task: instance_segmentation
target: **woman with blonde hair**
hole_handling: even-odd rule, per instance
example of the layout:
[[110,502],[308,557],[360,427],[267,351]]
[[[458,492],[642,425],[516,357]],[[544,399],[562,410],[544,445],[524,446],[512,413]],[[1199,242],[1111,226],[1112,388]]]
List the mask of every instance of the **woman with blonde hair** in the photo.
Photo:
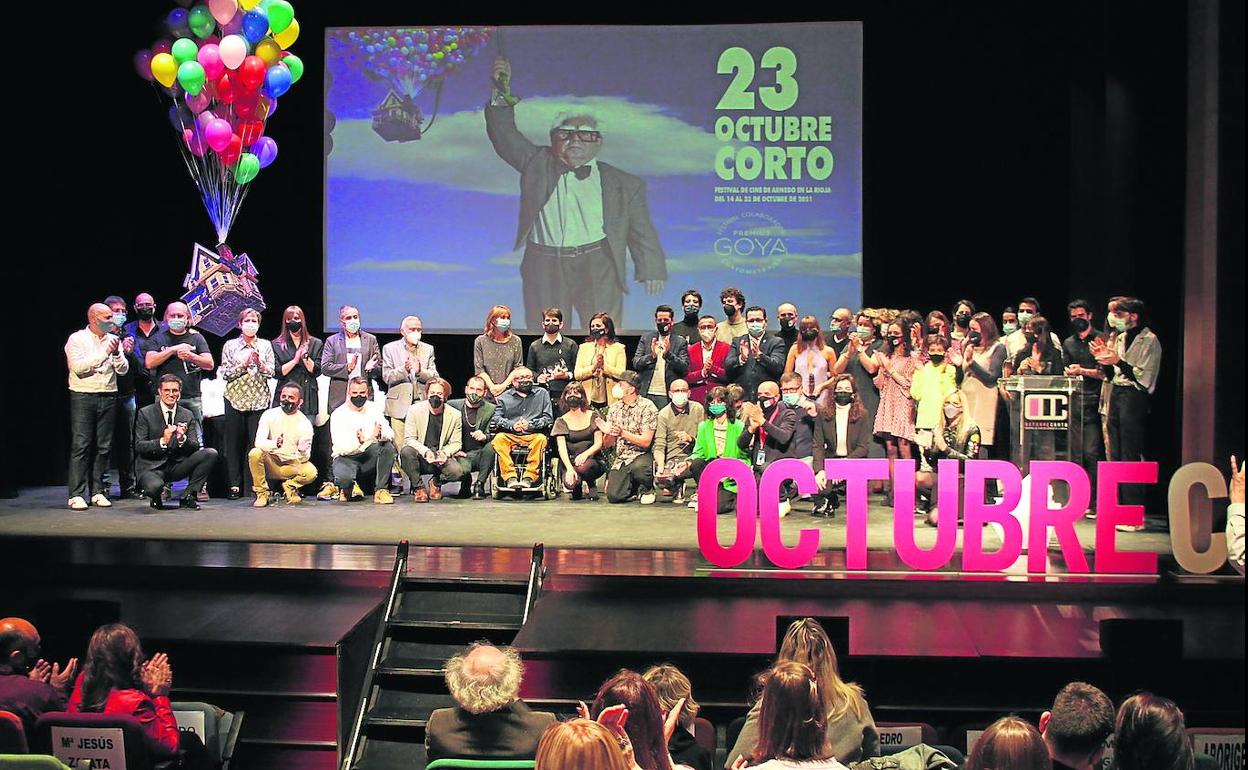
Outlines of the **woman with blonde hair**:
[[1043,738],[1035,727],[1019,717],[1007,716],[998,720],[985,730],[971,750],[964,770],[1051,770],[1053,765]]
[[711,770],[713,763],[711,753],[696,742],[694,724],[701,707],[692,696],[692,685],[687,676],[674,665],[665,663],[651,667],[643,675],[643,679],[653,686],[659,699],[660,708],[665,720],[672,710],[680,705],[676,728],[668,741],[669,752],[674,762],[686,765],[697,770]]
[[926,523],[934,527],[938,521],[938,510],[930,505],[931,497],[936,485],[936,473],[939,460],[957,460],[959,465],[959,480],[961,478],[966,460],[977,459],[980,447],[980,429],[971,415],[966,392],[957,389],[944,399],[930,447],[924,450],[922,467],[916,473],[916,490],[919,495],[916,505],[927,514]]
[[485,381],[487,389],[493,398],[497,398],[511,386],[515,370],[524,366],[524,352],[520,337],[511,332],[512,312],[507,305],[493,305],[487,314],[482,334],[475,338],[473,348],[473,372]]
[[[843,763],[879,755],[879,735],[861,687],[856,684],[844,681],[839,674],[836,652],[824,629],[813,618],[804,618],[791,624],[783,639],[776,663],[795,662],[809,667],[817,684],[822,713],[826,715],[825,731],[831,756]],[[752,707],[735,744],[729,754],[728,766],[742,756],[752,756],[759,744],[761,714],[766,694],[765,688],[762,697]]]
[[627,761],[623,750],[608,728],[590,719],[579,718],[553,725],[546,730],[539,744],[536,755],[535,770],[632,770],[636,765]]

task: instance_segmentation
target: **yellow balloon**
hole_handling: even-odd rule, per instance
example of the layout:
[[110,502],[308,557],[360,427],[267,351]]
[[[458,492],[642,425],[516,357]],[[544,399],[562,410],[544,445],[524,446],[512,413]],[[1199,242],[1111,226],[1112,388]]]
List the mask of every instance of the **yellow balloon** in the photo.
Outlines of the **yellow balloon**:
[[247,11],[254,9],[259,4],[261,0],[239,0],[239,4],[242,9]]
[[287,28],[280,33],[274,35],[274,40],[279,44],[282,49],[287,49],[294,43],[298,36],[300,31],[298,20],[294,19]]
[[173,57],[168,53],[160,53],[152,58],[150,64],[151,71],[156,80],[162,85],[166,87],[171,87],[176,80],[177,74],[177,64]]
[[280,60],[282,49],[272,38],[265,38],[257,44],[254,53],[265,62],[266,66],[272,66]]

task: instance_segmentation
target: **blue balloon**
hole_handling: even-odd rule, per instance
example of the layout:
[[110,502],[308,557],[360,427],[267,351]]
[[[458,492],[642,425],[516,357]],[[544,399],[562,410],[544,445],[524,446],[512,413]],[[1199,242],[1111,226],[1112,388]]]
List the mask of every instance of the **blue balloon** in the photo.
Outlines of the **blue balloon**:
[[259,9],[255,9],[246,13],[243,18],[242,27],[243,36],[246,40],[254,45],[263,39],[269,31],[269,21],[267,15]]
[[175,38],[182,37],[189,37],[190,33],[189,26],[189,13],[187,9],[181,8],[174,8],[168,15],[166,19],[166,23],[170,31]]
[[278,98],[288,91],[292,83],[292,76],[288,67],[283,63],[279,62],[268,69],[265,80],[264,93],[272,98]]

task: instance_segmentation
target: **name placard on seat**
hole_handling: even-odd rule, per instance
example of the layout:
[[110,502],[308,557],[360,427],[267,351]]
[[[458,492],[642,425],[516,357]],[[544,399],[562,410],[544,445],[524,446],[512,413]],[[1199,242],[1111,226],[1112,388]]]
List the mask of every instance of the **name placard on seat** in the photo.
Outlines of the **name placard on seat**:
[[123,729],[114,727],[85,727],[51,726],[53,756],[70,766],[75,766],[80,760],[89,759],[92,770],[126,770]]
[[922,742],[922,727],[918,725],[877,727],[881,754],[885,755],[902,751],[917,745]]
[[1214,758],[1221,770],[1245,770],[1245,733],[1241,729],[1239,732],[1190,731],[1195,752],[1206,754]]
[[205,716],[203,711],[177,711],[176,709],[173,713],[180,732],[189,732],[199,737],[206,742],[205,733]]

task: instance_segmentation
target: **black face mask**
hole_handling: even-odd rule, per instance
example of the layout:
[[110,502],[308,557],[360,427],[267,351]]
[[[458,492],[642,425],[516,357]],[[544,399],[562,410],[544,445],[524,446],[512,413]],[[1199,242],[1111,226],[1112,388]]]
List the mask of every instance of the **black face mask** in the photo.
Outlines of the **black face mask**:
[[515,385],[516,390],[522,393],[527,394],[531,392],[533,388],[533,383],[528,381],[523,382],[517,382]]
[[1073,331],[1077,333],[1081,333],[1088,330],[1090,327],[1090,322],[1085,318],[1077,317],[1070,320],[1070,325]]
[[570,396],[566,398],[566,403],[569,408],[578,408],[582,406],[584,402],[582,398],[578,396]]
[[671,321],[656,321],[656,330],[661,334],[666,334],[670,330],[671,326]]
[[428,401],[431,407],[436,409],[443,405],[444,401],[443,397],[440,395],[431,395],[428,397]]
[[955,321],[957,325],[964,328],[968,327],[971,319],[970,314],[964,313],[955,314]]
[[760,398],[759,403],[760,407],[765,411],[769,411],[776,405],[776,400],[768,398]]
[[695,306],[692,310],[684,308],[685,321],[692,325],[696,325],[695,319],[697,318],[700,311],[700,306]]
[[805,328],[800,330],[800,337],[805,341],[814,341],[818,336],[818,330],[813,328]]
[[898,336],[889,336],[889,342],[893,348],[897,348],[901,347],[902,341],[902,337]]
[[779,323],[782,330],[787,331],[791,331],[795,326],[795,320],[783,317],[779,319]]
[[544,324],[543,329],[546,334],[554,335],[560,331],[560,326],[557,324]]
[[853,401],[853,394],[845,392],[834,392],[834,399],[837,404],[842,406],[851,404]]
[[294,320],[286,322],[285,326],[290,332],[294,333],[298,333],[302,329],[303,325],[302,321]]
[[1026,344],[1030,346],[1035,344],[1037,340],[1037,335],[1032,332],[1025,332],[1024,337]]
[[136,313],[138,318],[144,321],[149,321],[153,319],[155,310],[154,308],[149,308],[146,307],[142,308],[136,308]]
[[722,307],[724,313],[726,317],[731,317],[738,311],[735,305],[724,304]]
[[605,334],[605,330],[598,328],[591,328],[589,334],[591,338],[597,339],[603,337]]
[[470,393],[466,395],[466,399],[470,404],[477,405],[483,402],[484,398],[482,394],[476,393]]
[[929,359],[934,365],[938,366],[942,364],[945,358],[945,354],[929,354]]
[[972,345],[977,345],[981,343],[982,337],[981,332],[971,332],[968,337],[969,340]]
[[367,395],[358,395],[350,397],[350,400],[353,405],[358,408],[363,407],[367,403],[368,399]]
[[298,404],[296,401],[286,400],[281,400],[280,404],[282,411],[288,415],[293,415],[298,409]]
[[941,335],[942,331],[941,327],[937,326],[928,326],[928,334]]

